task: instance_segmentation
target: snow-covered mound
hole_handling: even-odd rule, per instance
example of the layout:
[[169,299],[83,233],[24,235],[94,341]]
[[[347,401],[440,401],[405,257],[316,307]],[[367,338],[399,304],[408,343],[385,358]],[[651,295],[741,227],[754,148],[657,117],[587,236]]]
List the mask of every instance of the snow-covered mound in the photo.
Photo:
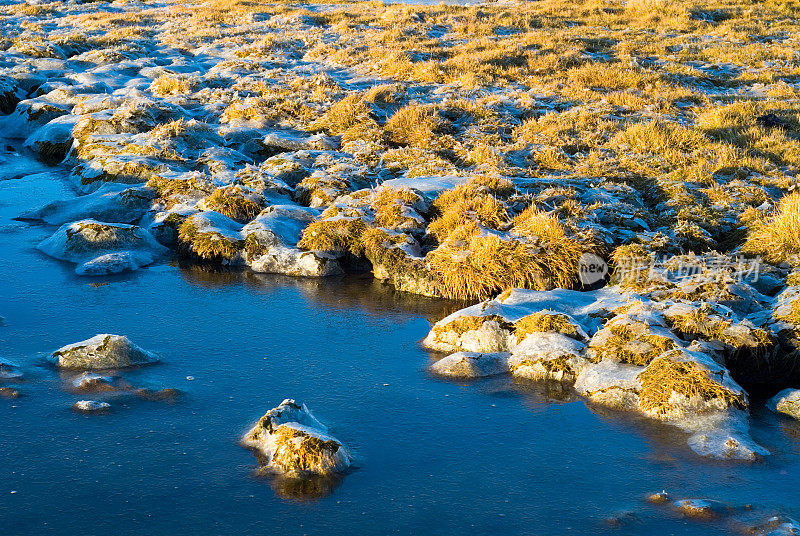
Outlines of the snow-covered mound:
[[160,359],[156,354],[145,350],[136,345],[124,336],[109,334],[99,334],[87,340],[67,345],[52,353],[49,360],[60,368],[69,369],[94,370],[113,369],[144,365],[156,362]]
[[278,406],[268,411],[250,431],[242,439],[243,445],[254,450],[263,466],[279,473],[302,477],[307,476],[326,476],[346,470],[352,464],[352,457],[344,445],[338,440],[328,434],[328,429],[315,418],[304,404],[299,404],[291,399],[286,399]]
[[57,259],[77,263],[76,273],[80,275],[102,275],[134,270],[152,263],[158,257],[166,254],[168,250],[157,242],[147,230],[134,225],[105,223],[87,219],[63,225],[49,238],[39,244],[38,249],[44,253]]

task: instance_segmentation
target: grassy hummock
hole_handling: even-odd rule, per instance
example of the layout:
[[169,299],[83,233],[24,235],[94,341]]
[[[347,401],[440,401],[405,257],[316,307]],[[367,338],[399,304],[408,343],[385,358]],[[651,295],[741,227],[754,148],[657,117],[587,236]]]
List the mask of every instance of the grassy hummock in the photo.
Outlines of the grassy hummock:
[[698,398],[705,402],[718,400],[722,407],[747,408],[746,399],[741,394],[733,392],[714,380],[710,372],[698,364],[690,361],[679,361],[671,359],[668,354],[655,360],[637,376],[642,386],[639,396],[641,410],[660,418],[671,418],[679,409],[672,400],[675,394],[689,399]]

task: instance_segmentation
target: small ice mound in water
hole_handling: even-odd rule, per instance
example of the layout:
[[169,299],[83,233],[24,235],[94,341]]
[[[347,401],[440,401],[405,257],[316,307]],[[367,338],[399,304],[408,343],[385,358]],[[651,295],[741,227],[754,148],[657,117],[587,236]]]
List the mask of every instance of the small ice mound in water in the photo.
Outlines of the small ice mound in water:
[[110,377],[104,376],[91,372],[84,372],[72,380],[72,389],[77,392],[81,392],[85,393],[90,392],[107,392],[115,390],[114,379]]
[[111,406],[109,403],[90,400],[79,400],[72,407],[74,411],[87,414],[98,413],[102,413],[110,410]]
[[512,349],[509,361],[509,368],[514,376],[534,380],[549,380],[573,382],[586,361],[582,354],[585,347],[584,343],[573,338],[560,333],[530,333],[525,339]]
[[788,415],[796,419],[800,419],[800,389],[785,389],[768,401],[767,405],[772,411]]
[[50,356],[50,360],[59,368],[90,370],[115,369],[147,364],[159,361],[157,354],[144,350],[130,341],[127,337],[113,334],[98,334],[90,339],[65,346],[56,351]]
[[775,516],[760,525],[750,528],[748,532],[756,536],[795,536],[800,533],[800,523],[792,519],[780,516]]
[[304,404],[299,404],[291,399],[286,399],[278,406],[268,411],[251,430],[246,433],[242,440],[244,446],[253,449],[263,468],[276,474],[301,478],[310,477],[330,476],[345,471],[352,463],[352,457],[342,442],[328,434],[328,429],[315,418]]
[[10,362],[0,359],[0,381],[11,381],[16,380],[22,377],[22,373],[21,373],[16,365]]
[[503,352],[495,353],[463,352],[457,352],[443,358],[431,365],[430,370],[433,374],[457,378],[476,378],[497,375],[508,372],[508,354]]
[[38,249],[48,255],[57,259],[77,263],[76,273],[80,275],[100,275],[118,273],[131,270],[150,264],[159,256],[169,251],[157,242],[147,230],[133,225],[104,223],[93,220],[82,220],[61,226],[52,236],[39,244]]
[[700,499],[685,499],[674,502],[674,507],[686,517],[698,519],[711,519],[717,516],[717,513],[712,503],[708,501]]

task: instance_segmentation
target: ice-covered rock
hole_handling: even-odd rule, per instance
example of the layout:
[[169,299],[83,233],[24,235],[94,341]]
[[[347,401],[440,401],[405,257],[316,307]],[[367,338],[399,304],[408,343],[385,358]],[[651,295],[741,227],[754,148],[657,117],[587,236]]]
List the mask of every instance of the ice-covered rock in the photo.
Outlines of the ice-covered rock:
[[12,399],[18,398],[20,396],[20,392],[16,389],[11,387],[3,386],[0,389],[0,397]]
[[536,313],[560,313],[578,325],[580,337],[595,333],[600,327],[602,319],[610,311],[625,304],[631,295],[620,291],[616,287],[587,292],[560,289],[541,291],[515,289],[496,298],[459,310],[436,323],[423,341],[423,345],[434,350],[452,352],[461,350],[466,351],[487,352],[508,351],[517,341],[515,334],[515,323]]
[[268,411],[250,431],[242,439],[243,445],[254,450],[262,465],[266,468],[279,473],[300,476],[315,476],[328,475],[346,470],[352,463],[351,455],[341,442],[328,434],[328,429],[315,418],[304,404],[299,404],[290,399],[286,399],[278,406]]
[[246,225],[240,233],[245,237],[245,256],[248,264],[254,272],[277,273],[295,276],[323,277],[342,274],[343,270],[335,258],[324,252],[304,251],[297,248],[302,231],[318,214],[316,210],[292,205],[273,205],[260,213],[256,219]]
[[227,265],[241,265],[245,264],[244,251],[245,244],[241,233],[243,226],[229,217],[214,211],[206,211],[194,214],[185,219],[178,229],[178,241],[182,251],[194,257]]
[[687,441],[690,448],[696,453],[705,457],[724,460],[730,459],[737,460],[754,460],[770,454],[768,450],[756,443],[750,436],[747,416],[744,412],[736,410],[729,410],[685,418],[675,424],[691,434]]
[[608,360],[584,367],[579,373],[576,379],[575,389],[578,393],[587,397],[594,402],[618,409],[633,410],[638,410],[639,396],[641,385],[638,376],[642,371],[641,367]]
[[680,512],[687,517],[702,519],[710,519],[717,516],[713,504],[709,501],[699,499],[682,499],[674,503],[674,507]]
[[458,314],[450,316],[436,323],[423,341],[423,345],[428,348],[439,351],[497,352],[508,351],[511,334],[510,322],[497,315],[481,315],[471,316],[469,310],[462,310]]
[[0,381],[11,381],[16,380],[22,377],[22,374],[17,365],[8,361],[0,359]]
[[105,392],[115,390],[114,381],[113,377],[104,376],[91,372],[84,372],[72,380],[72,387],[74,391],[86,393],[91,392]]
[[800,523],[792,519],[780,516],[776,516],[769,519],[765,522],[757,526],[752,527],[747,531],[754,536],[795,536],[800,535]]
[[578,373],[589,363],[584,356],[585,343],[560,333],[535,332],[530,334],[521,342],[512,349],[508,365],[511,372],[514,376],[536,380],[550,380],[574,382]]
[[770,409],[776,412],[788,415],[796,419],[800,419],[800,389],[785,389],[769,400],[767,404]]
[[89,219],[63,225],[49,238],[39,244],[38,249],[48,255],[57,259],[77,263],[76,272],[80,275],[102,275],[137,269],[152,263],[159,256],[166,254],[168,250],[157,242],[147,230],[133,225],[104,223]]
[[67,345],[51,354],[50,359],[57,367],[68,369],[95,370],[123,368],[153,363],[159,360],[158,356],[137,346],[124,336],[109,334],[99,334],[87,340]]
[[126,223],[133,223],[139,220],[150,208],[156,192],[150,188],[138,187],[131,187],[121,184],[109,183],[103,185],[96,191],[90,194],[70,199],[54,201],[40,208],[22,214],[19,218],[29,220],[39,220],[54,225],[59,225],[84,219],[93,219],[99,221],[106,221]]
[[111,407],[110,403],[92,400],[79,400],[72,407],[75,412],[90,414],[97,413],[103,413],[108,411]]
[[33,99],[27,99],[19,102],[12,114],[2,119],[0,122],[5,128],[7,137],[26,138],[31,135],[34,131],[56,118],[69,114],[70,107],[60,103],[52,102],[45,97],[40,97]]
[[63,160],[67,155],[73,144],[72,130],[77,120],[77,116],[67,115],[63,115],[52,120],[43,126],[34,131],[25,141],[25,146],[33,151],[40,160],[48,164],[55,164]]
[[445,357],[434,363],[430,367],[431,372],[438,375],[459,378],[476,378],[496,375],[508,372],[508,354],[503,352],[495,353],[461,352],[456,352]]
[[17,104],[20,100],[20,93],[22,93],[17,83],[13,78],[6,76],[0,76],[0,114],[9,114],[14,111]]

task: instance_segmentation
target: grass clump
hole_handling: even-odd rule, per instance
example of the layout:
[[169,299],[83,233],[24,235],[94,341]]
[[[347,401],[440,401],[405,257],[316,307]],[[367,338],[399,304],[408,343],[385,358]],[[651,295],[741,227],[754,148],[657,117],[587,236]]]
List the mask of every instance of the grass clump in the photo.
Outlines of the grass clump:
[[191,218],[187,218],[178,228],[178,243],[184,251],[203,260],[224,263],[232,261],[240,252],[243,246],[242,241],[232,240],[215,231],[201,231]]
[[375,213],[375,225],[390,229],[408,229],[419,228],[424,224],[414,214],[412,207],[419,204],[422,200],[419,196],[408,188],[393,188],[385,187],[378,190],[371,205]]
[[367,227],[363,220],[358,218],[339,217],[341,218],[318,220],[310,223],[303,231],[297,248],[314,251],[327,251],[339,253],[350,253],[356,256],[361,256],[364,250],[361,240],[363,234]]
[[198,194],[207,195],[213,191],[213,184],[205,178],[194,175],[186,179],[172,178],[157,175],[150,178],[146,184],[147,187],[154,188],[158,193],[159,197],[166,198],[176,194],[185,194],[183,195]]
[[496,322],[502,329],[513,330],[513,325],[502,317],[498,315],[488,315],[484,316],[459,316],[449,323],[442,325],[437,324],[433,328],[434,334],[450,333],[453,332],[460,336],[468,332],[481,329],[484,324],[488,322]]
[[526,337],[532,333],[541,333],[545,332],[560,333],[576,339],[582,338],[577,327],[571,321],[566,315],[558,313],[538,312],[524,317],[514,323],[514,328],[518,343],[522,342]]
[[800,326],[800,296],[791,301],[788,313],[781,315],[776,315],[777,319]]
[[219,187],[210,195],[204,199],[203,204],[206,209],[218,212],[240,223],[246,223],[252,221],[262,211],[262,206],[246,196],[241,188],[236,186]]
[[181,77],[173,76],[166,74],[162,74],[151,83],[150,90],[153,94],[161,96],[171,96],[187,94],[191,91],[192,85],[189,81]]
[[709,140],[699,132],[678,125],[657,120],[645,123],[635,123],[631,125],[624,131],[617,135],[615,139],[616,144],[626,144],[635,151],[641,153],[650,153],[664,155],[676,152],[689,153],[709,144]]
[[318,175],[314,174],[303,179],[296,187],[293,197],[302,204],[312,207],[319,207],[329,205],[339,196],[350,192],[350,185],[346,179],[333,174]]
[[676,343],[669,337],[653,334],[646,323],[633,321],[613,323],[605,328],[609,330],[609,335],[600,341],[590,345],[593,355],[592,361],[597,363],[607,358],[617,360],[621,362],[641,366],[645,366],[668,350],[676,349]]
[[795,192],[781,199],[774,214],[770,217],[755,223],[748,234],[743,250],[747,253],[760,255],[770,262],[779,263],[787,261],[797,264],[800,253],[800,192]]
[[430,252],[426,257],[431,272],[436,279],[439,291],[443,297],[462,300],[475,299],[486,299],[508,288],[530,288],[544,290],[551,287],[555,278],[548,262],[520,241],[505,238],[492,234],[482,234],[476,223],[472,222],[456,228],[438,248]]
[[408,146],[424,148],[431,146],[441,125],[434,106],[416,104],[412,103],[400,109],[386,122],[384,129],[390,141],[398,146]]
[[681,314],[673,315],[666,314],[666,318],[670,327],[685,336],[698,337],[708,340],[715,340],[723,342],[738,350],[744,348],[768,348],[774,346],[774,341],[768,332],[762,329],[743,325],[739,326],[716,315],[710,314],[708,306],[704,305]]
[[509,216],[504,204],[489,192],[478,186],[467,183],[442,193],[433,201],[433,210],[439,215],[428,227],[428,231],[437,241],[442,242],[457,229],[469,223],[477,223],[484,227],[497,230],[509,223]]
[[582,255],[587,252],[596,253],[601,253],[601,249],[592,236],[581,239],[569,235],[563,223],[551,214],[539,211],[533,204],[513,219],[512,234],[519,236],[526,240],[533,249],[539,262],[546,268],[546,272],[554,285],[562,288],[570,288],[577,283],[579,272],[579,262]]
[[668,354],[655,360],[643,371],[637,376],[642,386],[639,396],[639,404],[641,409],[660,418],[668,418],[674,416],[677,409],[670,401],[674,392],[689,399],[697,397],[705,401],[719,400],[727,407],[734,407],[740,409],[745,409],[747,405],[743,395],[729,390],[713,379],[712,373],[696,363],[689,361],[678,361],[671,359]]
[[354,93],[347,96],[330,107],[324,114],[309,125],[309,130],[316,131],[324,131],[331,135],[336,135],[344,133],[350,129],[365,123],[371,122],[369,107],[365,104],[360,93]]

